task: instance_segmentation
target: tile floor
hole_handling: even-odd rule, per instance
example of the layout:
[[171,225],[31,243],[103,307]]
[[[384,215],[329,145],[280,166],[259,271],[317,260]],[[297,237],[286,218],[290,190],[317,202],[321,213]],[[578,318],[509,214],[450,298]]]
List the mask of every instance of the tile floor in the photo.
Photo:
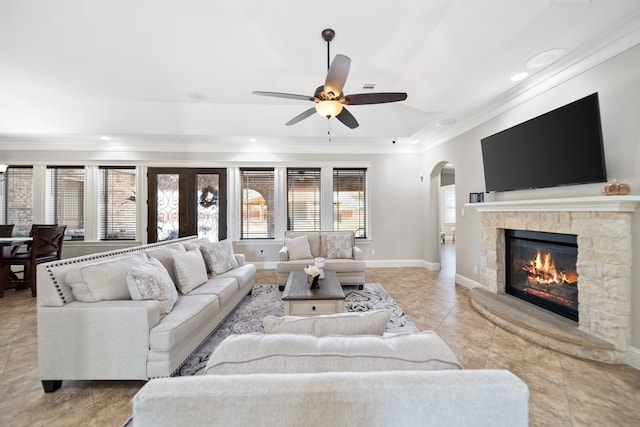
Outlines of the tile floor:
[[[451,347],[465,368],[502,368],[511,370],[527,383],[530,389],[530,425],[538,426],[640,426],[640,372],[628,366],[614,366],[578,359],[536,346],[494,325],[481,316],[471,307],[468,290],[454,283],[455,257],[453,245],[447,244],[443,246],[443,270],[438,272],[415,268],[369,268],[366,273],[367,281],[381,283],[421,330],[435,330]],[[51,394],[44,394],[37,376],[36,305],[29,291],[7,291],[0,301],[0,426],[121,426],[130,414],[130,399],[144,383],[140,381],[64,381],[61,389]],[[256,283],[275,283],[275,270],[260,270],[256,276]]]

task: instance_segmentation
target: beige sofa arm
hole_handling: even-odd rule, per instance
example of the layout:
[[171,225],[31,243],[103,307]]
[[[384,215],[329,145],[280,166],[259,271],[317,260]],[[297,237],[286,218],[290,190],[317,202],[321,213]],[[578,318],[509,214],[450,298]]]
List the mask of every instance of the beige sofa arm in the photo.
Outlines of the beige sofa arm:
[[244,254],[234,254],[235,257],[237,261],[240,266],[245,265],[246,261],[246,258]]
[[283,246],[278,253],[279,261],[288,261],[288,248],[285,246]]
[[356,260],[363,260],[363,253],[361,249],[359,247],[355,246],[353,248],[353,259]]

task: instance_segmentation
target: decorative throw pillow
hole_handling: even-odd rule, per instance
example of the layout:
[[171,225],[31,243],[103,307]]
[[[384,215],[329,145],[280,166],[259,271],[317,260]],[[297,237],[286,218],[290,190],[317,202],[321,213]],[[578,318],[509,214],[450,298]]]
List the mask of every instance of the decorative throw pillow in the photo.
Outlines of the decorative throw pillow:
[[200,247],[208,269],[212,274],[221,274],[239,266],[239,264],[234,254],[232,244],[229,239],[225,239],[218,242],[203,244]]
[[168,314],[171,310],[177,301],[179,296],[176,287],[164,265],[157,259],[151,258],[147,263],[135,266],[131,268],[127,276],[127,285],[132,300],[157,300],[160,304],[161,314]]
[[337,259],[349,259],[353,258],[353,252],[351,240],[351,236],[344,234],[327,234],[327,257]]
[[311,252],[309,243],[307,235],[303,235],[293,238],[285,238],[285,245],[287,248],[290,260],[305,259],[309,259],[313,258]]
[[121,257],[109,259],[108,261],[99,262],[71,270],[66,275],[65,280],[70,285],[73,295],[78,301],[87,302],[93,302],[109,300],[131,300],[127,285],[127,275],[132,266],[144,264],[148,259],[144,252],[132,255],[126,255]]
[[175,273],[174,261],[173,260],[173,254],[178,253],[182,253],[186,251],[185,247],[180,244],[172,244],[161,248],[148,250],[146,253],[149,258],[154,258],[160,261],[163,265],[169,274],[174,284],[177,280]]
[[188,252],[174,254],[173,257],[177,280],[177,285],[179,289],[183,294],[189,292],[208,281],[206,266],[203,257],[199,251],[186,251]]
[[263,320],[264,329],[266,334],[283,333],[310,334],[316,336],[341,335],[383,335],[386,327],[390,319],[390,313],[385,310],[374,310],[365,312],[353,312],[314,316],[313,317],[291,316],[278,317],[274,316],[266,316]]

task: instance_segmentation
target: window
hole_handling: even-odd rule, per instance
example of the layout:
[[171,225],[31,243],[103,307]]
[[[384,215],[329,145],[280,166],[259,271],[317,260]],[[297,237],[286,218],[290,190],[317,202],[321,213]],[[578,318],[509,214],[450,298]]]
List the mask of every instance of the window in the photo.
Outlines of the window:
[[443,205],[443,218],[444,224],[449,225],[455,225],[456,221],[456,209],[455,190],[454,186],[448,186],[443,188],[442,193]]
[[242,213],[241,220],[241,239],[250,239],[255,238],[274,239],[274,168],[264,169],[241,168],[240,171]]
[[47,223],[51,224],[66,225],[67,229],[66,233],[71,236],[71,240],[84,240],[84,197],[85,169],[82,167],[47,167],[46,216]]
[[136,236],[136,171],[134,167],[99,167],[98,209],[99,221],[99,240],[134,240]]
[[354,231],[357,238],[367,238],[367,191],[366,187],[367,175],[367,168],[350,168],[348,169],[333,169],[333,224],[334,230],[347,230]]
[[321,229],[321,206],[320,193],[321,171],[319,168],[287,168],[287,229],[294,231],[316,231]]
[[32,223],[34,222],[33,208],[34,202],[34,184],[32,167],[9,167],[4,175],[5,179],[0,186],[0,199],[2,203],[0,207],[0,222],[6,224],[15,224],[13,234],[17,236],[28,236],[30,232]]

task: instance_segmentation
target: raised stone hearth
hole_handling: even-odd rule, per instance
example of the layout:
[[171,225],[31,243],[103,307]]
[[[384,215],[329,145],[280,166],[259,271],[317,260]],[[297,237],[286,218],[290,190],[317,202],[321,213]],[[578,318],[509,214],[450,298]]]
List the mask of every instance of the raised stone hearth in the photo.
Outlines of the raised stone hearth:
[[[472,303],[477,310],[491,321],[531,341],[552,349],[576,356],[608,363],[625,363],[630,341],[631,315],[631,216],[640,202],[640,197],[634,196],[595,197],[479,203],[470,205],[481,213],[481,288],[472,291]],[[578,235],[578,275],[579,321],[574,322],[526,302],[505,294],[505,229],[540,231]]]

